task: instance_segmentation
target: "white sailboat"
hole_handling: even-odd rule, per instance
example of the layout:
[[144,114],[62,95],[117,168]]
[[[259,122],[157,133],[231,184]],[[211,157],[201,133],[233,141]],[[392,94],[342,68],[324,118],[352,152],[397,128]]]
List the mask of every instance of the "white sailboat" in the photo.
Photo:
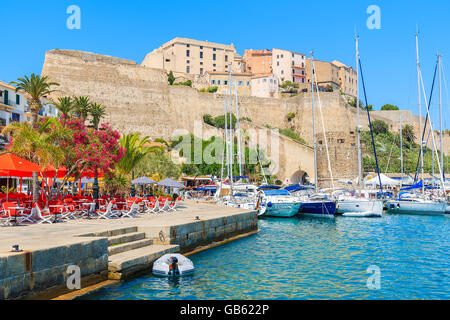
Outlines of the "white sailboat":
[[356,36],[356,61],[357,83],[356,101],[357,107],[357,134],[358,168],[358,177],[359,193],[355,196],[343,196],[337,200],[336,209],[336,214],[338,215],[352,217],[382,217],[383,211],[383,202],[380,200],[368,199],[362,196],[362,170],[361,165],[362,161],[361,157],[360,122],[359,93],[359,49],[358,44],[359,38]]
[[[447,207],[447,203],[443,201],[429,200],[425,198],[425,186],[423,176],[423,147],[424,143],[422,134],[420,145],[420,165],[422,174],[421,197],[403,199],[391,200],[387,202],[388,212],[396,214],[434,215],[444,215]],[[417,70],[418,90],[419,112],[419,132],[422,132],[421,91],[424,90],[424,96],[426,97],[421,74],[419,54],[419,50],[418,33],[416,33],[416,50]],[[430,129],[433,145],[433,150],[437,159],[439,170],[442,174],[441,163],[437,155],[432,123],[430,122]],[[440,180],[442,189],[445,195],[445,185],[441,174]],[[427,118],[429,118],[429,113],[427,100],[425,99],[427,114]]]

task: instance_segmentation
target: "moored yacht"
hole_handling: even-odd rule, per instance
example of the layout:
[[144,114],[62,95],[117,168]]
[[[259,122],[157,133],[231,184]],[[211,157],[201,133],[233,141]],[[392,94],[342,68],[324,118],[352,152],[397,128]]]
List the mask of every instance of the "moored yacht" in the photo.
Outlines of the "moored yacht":
[[388,209],[388,213],[397,214],[427,215],[444,215],[447,207],[447,203],[421,199],[417,198],[408,198],[410,199],[392,200],[387,202]]
[[259,216],[278,217],[292,217],[298,214],[301,203],[297,198],[291,196],[291,194],[286,190],[275,188],[266,188],[262,188],[258,196],[256,207]]

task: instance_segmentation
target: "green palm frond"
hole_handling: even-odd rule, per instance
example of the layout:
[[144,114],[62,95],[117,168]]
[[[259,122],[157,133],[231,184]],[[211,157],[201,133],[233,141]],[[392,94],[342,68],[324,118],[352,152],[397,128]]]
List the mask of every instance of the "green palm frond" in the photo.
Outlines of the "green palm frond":
[[92,118],[91,122],[96,129],[98,129],[98,126],[102,118],[106,115],[106,111],[105,107],[99,104],[95,103],[92,103],[90,107],[89,112]]
[[74,111],[77,115],[83,119],[86,119],[89,113],[91,105],[90,98],[85,96],[81,96],[79,97],[75,97],[74,100]]

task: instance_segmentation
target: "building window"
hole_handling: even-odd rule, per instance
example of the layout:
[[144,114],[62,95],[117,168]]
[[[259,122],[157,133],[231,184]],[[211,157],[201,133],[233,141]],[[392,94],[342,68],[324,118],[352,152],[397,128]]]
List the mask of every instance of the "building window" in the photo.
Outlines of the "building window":
[[200,58],[203,58],[203,52],[200,52]]
[[279,59],[279,55],[277,55],[277,59]]
[[200,46],[200,49],[203,49],[203,46]]
[[189,57],[190,55],[190,50],[186,50],[186,56]]
[[250,86],[250,82],[248,80],[247,82],[247,86]]
[[200,65],[203,65],[203,62],[200,62]]
[[228,62],[228,55],[225,55],[225,62]]
[[244,85],[243,84],[243,81],[239,81],[238,84],[240,86]]
[[187,66],[186,69],[186,73],[190,73],[190,66]]
[[283,58],[283,54],[281,54],[281,58]]
[[214,72],[216,72],[216,69],[213,69]]
[[188,64],[191,62],[188,60],[185,62]]
[[268,79],[263,79],[264,84],[267,80]]
[[213,54],[213,60],[216,60],[216,54]]
[[16,104],[19,105],[20,105],[20,97],[17,93],[16,95]]
[[213,48],[213,51],[216,51],[216,48]]
[[284,74],[284,70],[281,70],[281,74]]
[[200,74],[203,74],[203,68],[200,68]]
[[220,85],[221,84],[221,80],[217,80],[217,84]]
[[213,67],[216,67],[216,64],[213,64]]
[[215,80],[211,80],[211,84],[215,84]]

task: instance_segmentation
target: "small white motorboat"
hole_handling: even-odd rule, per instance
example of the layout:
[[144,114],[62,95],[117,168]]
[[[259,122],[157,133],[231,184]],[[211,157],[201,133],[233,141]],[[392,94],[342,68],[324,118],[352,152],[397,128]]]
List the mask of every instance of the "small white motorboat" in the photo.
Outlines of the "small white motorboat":
[[194,265],[192,261],[180,254],[172,253],[174,254],[166,254],[164,255],[154,262],[152,270],[152,274],[159,276],[166,276],[170,277],[177,276],[183,276],[191,274],[194,272]]

